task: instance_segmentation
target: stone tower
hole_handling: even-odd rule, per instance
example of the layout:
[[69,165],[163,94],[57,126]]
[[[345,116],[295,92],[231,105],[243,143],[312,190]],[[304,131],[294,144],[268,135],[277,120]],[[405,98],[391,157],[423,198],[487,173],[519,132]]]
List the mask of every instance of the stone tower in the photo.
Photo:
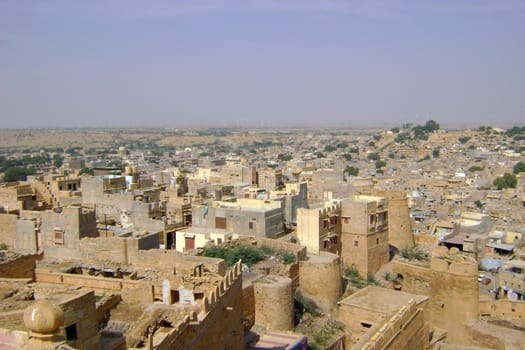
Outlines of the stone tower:
[[406,247],[414,247],[414,239],[408,205],[408,199],[405,192],[401,191],[380,191],[377,195],[388,199],[388,213],[389,231],[388,236],[389,244],[399,250]]
[[465,323],[470,320],[477,319],[479,311],[479,288],[477,280],[477,263],[473,258],[461,255],[457,248],[451,248],[449,252],[446,247],[436,247],[433,252],[430,264],[431,277],[430,282],[430,317],[432,325],[448,330],[447,338],[452,343],[462,344],[468,338]]

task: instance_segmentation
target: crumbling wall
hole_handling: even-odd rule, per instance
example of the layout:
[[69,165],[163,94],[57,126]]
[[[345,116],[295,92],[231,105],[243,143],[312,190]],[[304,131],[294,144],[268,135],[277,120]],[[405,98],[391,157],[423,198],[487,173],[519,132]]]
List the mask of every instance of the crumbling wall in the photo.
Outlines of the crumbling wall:
[[40,257],[36,255],[20,255],[1,261],[0,262],[0,278],[26,278],[33,279],[33,275],[36,264],[36,260]]
[[117,306],[122,300],[122,296],[118,294],[114,294],[114,295],[103,296],[105,297],[97,303],[96,308],[96,320],[97,324],[99,324],[104,321],[108,314],[110,310]]

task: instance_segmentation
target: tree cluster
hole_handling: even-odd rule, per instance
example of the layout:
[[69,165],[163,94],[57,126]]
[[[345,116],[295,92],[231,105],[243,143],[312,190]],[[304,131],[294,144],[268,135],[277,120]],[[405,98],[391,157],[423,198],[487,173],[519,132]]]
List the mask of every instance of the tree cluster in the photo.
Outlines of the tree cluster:
[[517,183],[517,179],[516,175],[508,173],[506,173],[502,176],[498,177],[494,180],[493,185],[499,190],[506,188],[516,188]]

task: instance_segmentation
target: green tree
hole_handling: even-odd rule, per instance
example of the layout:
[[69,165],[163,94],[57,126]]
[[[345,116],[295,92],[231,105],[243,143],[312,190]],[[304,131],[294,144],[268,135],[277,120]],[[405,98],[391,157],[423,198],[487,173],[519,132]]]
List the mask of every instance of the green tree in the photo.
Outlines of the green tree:
[[458,139],[461,144],[465,144],[467,142],[472,138],[468,136],[462,136],[464,137],[459,137],[459,139]]
[[418,125],[412,128],[413,133],[414,131],[414,136],[416,139],[427,140],[428,138],[428,134],[438,130],[440,129],[440,125],[436,122],[433,120],[429,120],[422,126],[423,125]]
[[348,176],[358,176],[359,172],[359,169],[360,168],[348,165],[347,165],[344,171],[344,174]]
[[72,156],[75,156],[80,154],[79,151],[82,148],[80,147],[73,147],[66,149],[66,153]]
[[335,151],[336,149],[337,148],[331,145],[326,145],[324,149],[324,153],[325,152],[329,153]]
[[435,158],[439,158],[440,154],[440,150],[439,148],[435,148],[432,153],[433,157]]
[[425,160],[430,160],[431,158],[432,157],[428,154],[426,154],[424,158],[423,156],[423,158],[418,160],[418,162],[427,161]]
[[342,155],[345,160],[348,161],[352,160],[352,155],[349,153],[345,153]]
[[525,163],[520,161],[515,165],[513,169],[513,173],[516,174],[523,172],[525,172]]
[[398,134],[395,139],[395,142],[399,143],[403,143],[408,140],[410,140],[410,136],[408,132],[405,132]]
[[510,129],[506,131],[506,135],[509,136],[514,136],[518,135],[525,134],[525,126],[519,127],[520,126],[515,126]]
[[368,160],[378,161],[380,158],[378,153],[369,153],[367,157]]
[[7,169],[6,169],[4,173],[4,182],[26,181],[28,175],[32,175],[36,172],[31,168],[23,167],[11,167]]
[[395,134],[399,133],[400,131],[401,130],[397,127],[393,127],[395,128],[390,129],[391,132]]
[[434,120],[430,120],[426,122],[424,126],[425,131],[429,133],[436,131],[440,129],[440,125],[435,121]]
[[60,168],[63,164],[64,157],[58,154],[54,154],[56,155],[53,155],[53,164],[56,168]]
[[508,173],[505,173],[503,176],[499,177],[494,180],[493,185],[499,190],[506,188],[516,188],[517,183],[517,179],[516,175]]
[[86,167],[83,167],[79,172],[79,176],[85,174],[93,176],[94,174],[94,169]]
[[388,164],[384,161],[380,160],[376,162],[375,165],[376,169],[380,169],[386,166]]
[[288,154],[279,154],[277,157],[278,160],[282,162],[285,162],[293,159],[293,156]]
[[468,170],[469,172],[473,172],[482,171],[484,168],[480,166],[474,165],[475,166],[471,166]]

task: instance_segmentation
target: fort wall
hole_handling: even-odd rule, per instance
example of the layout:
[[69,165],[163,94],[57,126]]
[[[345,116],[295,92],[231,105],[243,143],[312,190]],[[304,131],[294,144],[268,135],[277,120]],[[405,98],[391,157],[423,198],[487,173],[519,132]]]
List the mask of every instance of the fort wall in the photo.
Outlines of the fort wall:
[[477,319],[479,314],[479,288],[477,280],[477,263],[471,258],[458,254],[457,249],[453,248],[449,251],[446,247],[435,247],[429,266],[424,266],[413,264],[407,261],[395,260],[393,264],[393,271],[400,281],[403,291],[428,296],[430,300],[427,310],[430,322],[433,326],[448,330],[448,342],[464,344],[467,330],[465,325],[467,321]]

